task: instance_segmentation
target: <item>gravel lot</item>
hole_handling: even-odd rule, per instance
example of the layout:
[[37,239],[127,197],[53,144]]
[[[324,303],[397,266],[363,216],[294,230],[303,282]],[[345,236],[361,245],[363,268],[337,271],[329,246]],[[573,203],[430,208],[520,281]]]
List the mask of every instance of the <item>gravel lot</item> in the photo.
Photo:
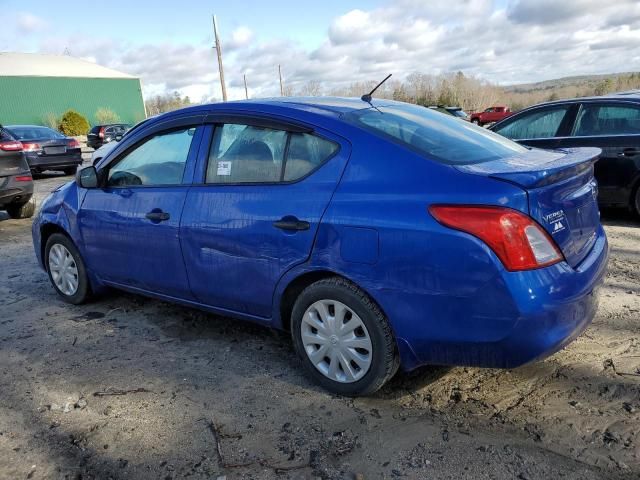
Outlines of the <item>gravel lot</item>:
[[[295,357],[288,336],[252,325],[115,291],[87,306],[68,306],[58,299],[44,272],[38,268],[32,249],[29,220],[11,220],[2,212],[0,216],[0,479],[181,478],[357,478],[425,478],[571,479],[640,478],[640,223],[620,211],[603,214],[613,253],[597,319],[584,335],[566,349],[543,362],[509,371],[462,368],[429,368],[396,378],[375,397],[355,400],[331,396],[308,381]],[[36,181],[38,199],[68,178],[51,174]]]

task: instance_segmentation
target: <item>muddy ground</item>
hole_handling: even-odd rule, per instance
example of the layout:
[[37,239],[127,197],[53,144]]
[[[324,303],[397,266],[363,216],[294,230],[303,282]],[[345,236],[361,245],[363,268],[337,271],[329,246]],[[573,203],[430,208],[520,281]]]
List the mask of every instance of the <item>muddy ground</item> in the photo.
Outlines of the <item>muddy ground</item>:
[[[257,326],[127,294],[112,293],[89,305],[74,307],[61,302],[37,265],[32,249],[29,220],[11,220],[0,212],[0,479],[180,478],[354,478],[359,472],[364,478],[453,479],[571,479],[640,478],[640,224],[622,212],[607,212],[603,215],[612,248],[611,263],[598,314],[592,326],[575,343],[545,361],[511,371],[464,368],[429,368],[398,377],[374,397],[354,400],[329,395],[308,380],[296,360],[288,337]],[[67,178],[47,174],[36,182],[39,199]]]

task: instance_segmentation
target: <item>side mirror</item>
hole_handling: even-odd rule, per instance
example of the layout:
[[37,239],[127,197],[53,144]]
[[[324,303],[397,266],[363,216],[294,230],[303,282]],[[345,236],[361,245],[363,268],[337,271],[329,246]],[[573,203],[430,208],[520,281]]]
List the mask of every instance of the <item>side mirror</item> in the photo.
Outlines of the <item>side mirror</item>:
[[123,137],[123,135],[121,134],[116,134],[114,138],[116,142],[119,142]]
[[94,188],[98,188],[98,175],[95,166],[90,166],[83,168],[76,173],[76,182],[80,187],[88,189]]

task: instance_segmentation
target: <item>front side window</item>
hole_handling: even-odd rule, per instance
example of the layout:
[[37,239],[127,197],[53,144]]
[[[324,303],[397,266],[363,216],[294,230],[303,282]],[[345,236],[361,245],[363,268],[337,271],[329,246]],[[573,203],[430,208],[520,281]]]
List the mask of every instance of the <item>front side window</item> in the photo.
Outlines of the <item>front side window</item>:
[[450,115],[442,115],[428,108],[413,105],[397,104],[397,105],[363,109],[345,115],[345,120],[378,135],[406,146],[441,163],[458,165],[479,163],[525,152],[526,148],[501,136],[467,122],[463,122]]
[[152,137],[128,153],[109,169],[107,185],[119,187],[126,186],[177,185],[182,183],[182,179],[190,148],[196,128],[192,127],[159,134]]
[[634,134],[640,134],[640,109],[629,106],[587,104],[582,106],[575,123],[573,136],[579,136],[615,135]]
[[306,175],[321,165],[337,151],[338,146],[332,142],[310,134],[292,133],[282,130],[239,124],[224,124],[216,127],[213,136],[206,175],[206,183],[211,184],[274,183],[296,180]]
[[555,137],[566,114],[569,109],[569,105],[565,105],[552,108],[548,108],[524,113],[508,123],[494,130],[501,135],[514,140],[521,139],[531,139],[550,138]]

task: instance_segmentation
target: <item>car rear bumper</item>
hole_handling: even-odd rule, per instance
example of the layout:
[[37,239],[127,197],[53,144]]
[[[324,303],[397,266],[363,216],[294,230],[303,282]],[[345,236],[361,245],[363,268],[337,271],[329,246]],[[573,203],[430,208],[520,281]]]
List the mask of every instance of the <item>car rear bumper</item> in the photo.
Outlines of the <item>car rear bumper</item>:
[[72,167],[80,165],[82,162],[82,157],[80,152],[76,153],[63,155],[54,155],[50,156],[38,155],[35,153],[28,153],[26,156],[30,169],[37,169],[41,170]]
[[[16,204],[27,203],[33,194],[33,190],[34,186],[32,181],[25,182],[21,181],[19,182],[15,180],[15,176],[11,176],[7,177],[0,177],[0,207],[5,207],[11,204]],[[25,173],[21,175],[29,175],[29,173]]]
[[[609,248],[604,231],[601,226],[597,239],[589,255],[574,269],[564,262],[546,268],[522,272],[503,272],[503,295],[493,299],[499,317],[481,316],[464,320],[466,325],[475,325],[476,333],[461,332],[451,338],[438,338],[432,330],[423,329],[421,325],[414,325],[413,331],[408,334],[397,332],[403,368],[407,370],[426,364],[504,368],[513,368],[548,356],[561,349],[580,335],[588,326],[596,314],[598,303],[598,291],[604,280],[607,267]],[[428,328],[434,328],[431,321]],[[447,329],[452,332],[450,324]]]

